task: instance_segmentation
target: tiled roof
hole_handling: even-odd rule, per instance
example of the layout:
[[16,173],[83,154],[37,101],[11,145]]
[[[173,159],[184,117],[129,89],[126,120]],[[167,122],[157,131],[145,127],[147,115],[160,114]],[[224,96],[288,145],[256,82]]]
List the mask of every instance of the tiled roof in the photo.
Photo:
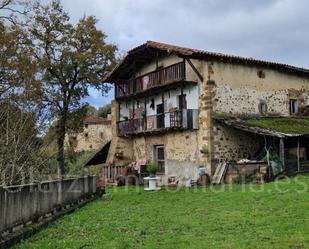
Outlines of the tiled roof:
[[84,120],[84,124],[110,124],[111,122],[112,121],[101,117],[100,117],[92,115],[91,116],[87,116]]
[[107,81],[113,78],[113,74],[125,64],[128,60],[132,60],[135,54],[139,53],[141,51],[149,49],[153,49],[164,52],[178,54],[176,55],[187,56],[191,58],[197,58],[204,59],[211,58],[224,61],[247,64],[255,65],[273,68],[288,71],[292,73],[298,73],[309,75],[309,70],[304,68],[297,67],[286,64],[255,59],[255,58],[244,57],[219,53],[196,49],[182,47],[163,43],[152,41],[147,41],[147,42],[133,49],[128,51],[127,56],[120,61],[116,67],[102,80]]

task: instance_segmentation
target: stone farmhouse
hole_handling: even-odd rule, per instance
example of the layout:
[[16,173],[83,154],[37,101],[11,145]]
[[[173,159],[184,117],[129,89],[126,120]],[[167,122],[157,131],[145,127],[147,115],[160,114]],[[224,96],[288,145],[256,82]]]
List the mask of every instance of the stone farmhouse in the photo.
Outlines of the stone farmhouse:
[[111,132],[111,120],[96,116],[87,116],[83,122],[83,129],[79,132],[69,133],[66,137],[66,143],[70,145],[74,150],[75,152],[90,151],[96,151],[102,148],[106,143],[110,142],[112,137]]
[[[309,70],[283,64],[175,46],[151,41],[149,41],[129,51],[124,59],[104,78],[105,82],[113,83],[115,87],[115,99],[112,104],[112,141],[107,159],[109,165],[120,167],[131,162],[156,160],[159,164],[159,174],[165,182],[169,176],[175,176],[182,180],[194,179],[198,177],[199,167],[205,167],[207,174],[214,177],[219,171],[229,171],[231,176],[235,170],[247,173],[259,169],[265,164],[270,164],[270,157],[277,157],[283,168],[298,171],[305,169],[309,164]],[[234,168],[221,167],[234,161]]]

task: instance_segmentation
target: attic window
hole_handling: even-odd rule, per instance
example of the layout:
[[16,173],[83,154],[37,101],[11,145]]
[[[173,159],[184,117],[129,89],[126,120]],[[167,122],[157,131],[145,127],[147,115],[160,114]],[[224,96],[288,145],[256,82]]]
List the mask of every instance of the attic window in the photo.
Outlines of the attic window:
[[266,76],[264,71],[263,70],[259,70],[257,73],[258,77],[264,79]]
[[297,99],[290,99],[289,102],[289,106],[290,114],[292,115],[298,113],[298,104]]
[[266,102],[265,101],[261,101],[259,104],[259,112],[262,114],[266,114],[268,110],[268,107]]

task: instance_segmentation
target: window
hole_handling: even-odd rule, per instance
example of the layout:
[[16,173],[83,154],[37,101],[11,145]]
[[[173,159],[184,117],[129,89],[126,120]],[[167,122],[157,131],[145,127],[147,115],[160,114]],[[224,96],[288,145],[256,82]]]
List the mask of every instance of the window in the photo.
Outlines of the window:
[[86,129],[88,128],[88,124],[87,123],[84,125]]
[[103,132],[100,132],[100,138],[103,139],[104,137],[104,136]]
[[268,107],[265,101],[261,101],[259,104],[259,112],[262,114],[266,114],[268,109]]
[[165,150],[164,145],[158,145],[154,146],[154,160],[158,162],[158,172],[160,173],[164,173],[165,171]]
[[259,70],[257,73],[258,77],[264,79],[266,76],[265,72],[263,70]]
[[290,99],[289,102],[289,106],[290,114],[294,114],[298,113],[298,104],[297,99]]
[[88,139],[89,134],[87,133],[84,134],[86,139],[87,137]]

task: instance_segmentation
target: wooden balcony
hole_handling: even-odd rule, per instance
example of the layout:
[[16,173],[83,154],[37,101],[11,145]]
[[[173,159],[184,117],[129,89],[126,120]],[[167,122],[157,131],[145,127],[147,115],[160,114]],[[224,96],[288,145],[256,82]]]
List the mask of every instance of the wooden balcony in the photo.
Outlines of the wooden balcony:
[[130,96],[147,91],[147,90],[152,89],[174,83],[180,82],[185,80],[185,62],[180,62],[161,69],[159,69],[133,79],[128,80],[115,84],[115,98],[117,99]]
[[156,133],[171,130],[175,130],[198,129],[198,109],[185,109],[181,111],[166,112],[161,114],[148,116],[144,118],[139,118],[131,119],[123,121],[119,121],[117,124],[118,136],[125,136],[137,134],[152,133]]

